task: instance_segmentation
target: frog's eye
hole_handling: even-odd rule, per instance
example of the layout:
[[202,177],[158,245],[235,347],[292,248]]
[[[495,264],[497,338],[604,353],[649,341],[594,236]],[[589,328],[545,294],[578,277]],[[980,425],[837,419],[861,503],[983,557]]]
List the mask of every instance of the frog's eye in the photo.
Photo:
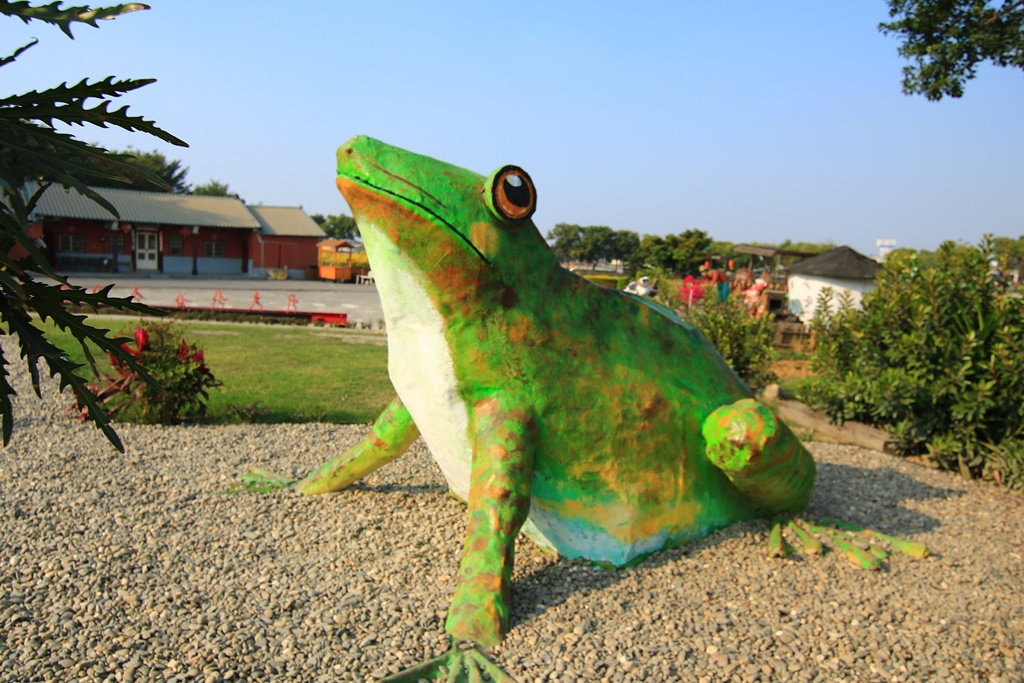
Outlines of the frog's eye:
[[489,179],[490,191],[487,196],[489,209],[500,218],[515,220],[528,219],[536,209],[536,192],[532,181],[528,174],[519,167],[509,165],[503,167],[492,173]]

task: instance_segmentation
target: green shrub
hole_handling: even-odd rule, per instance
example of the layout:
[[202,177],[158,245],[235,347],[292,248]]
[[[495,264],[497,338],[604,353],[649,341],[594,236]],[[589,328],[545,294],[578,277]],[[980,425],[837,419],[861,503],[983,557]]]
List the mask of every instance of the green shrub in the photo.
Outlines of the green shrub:
[[102,377],[89,387],[108,414],[126,422],[168,425],[200,421],[206,416],[209,389],[222,385],[206,366],[203,349],[194,344],[189,344],[184,338],[185,328],[174,323],[147,321],[139,324],[134,331],[135,346],[126,343],[121,348],[136,359],[158,383],[159,387],[144,381],[134,370],[111,355],[110,360],[115,373]]
[[991,446],[987,459],[987,469],[994,480],[1013,489],[1024,490],[1024,439],[1017,438],[1005,440],[1000,444]]
[[696,305],[682,315],[685,320],[699,329],[733,369],[751,388],[758,390],[778,379],[770,369],[775,356],[774,345],[774,319],[770,316],[755,318],[748,313],[739,297],[729,297],[722,302],[714,292],[710,292]]
[[990,477],[1012,486],[1024,485],[1024,345],[1024,300],[1004,282],[987,274],[991,242],[987,237],[978,248],[946,242],[937,253],[937,268],[921,269],[912,254],[897,254],[878,272],[876,289],[865,296],[862,311],[855,310],[841,296],[837,311],[827,309],[834,295],[826,291],[819,300],[818,316],[811,324],[816,345],[811,360],[817,377],[806,386],[802,398],[837,421],[856,420],[883,427],[894,436],[889,446],[899,454],[925,454],[941,467],[958,471],[965,477]]

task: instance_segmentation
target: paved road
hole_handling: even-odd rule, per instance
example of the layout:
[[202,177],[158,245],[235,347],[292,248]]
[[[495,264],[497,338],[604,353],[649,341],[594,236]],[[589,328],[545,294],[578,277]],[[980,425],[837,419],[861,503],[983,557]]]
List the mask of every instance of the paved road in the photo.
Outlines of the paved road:
[[114,284],[112,292],[113,296],[126,297],[132,295],[137,287],[143,303],[164,307],[175,307],[178,296],[183,295],[189,307],[209,307],[218,289],[226,299],[224,307],[247,309],[252,305],[256,292],[265,310],[286,310],[289,294],[296,297],[298,311],[304,313],[322,312],[335,313],[347,313],[350,321],[376,323],[384,318],[375,286],[370,286],[309,280],[269,280],[247,277],[206,279],[202,278],[176,278],[105,274],[81,274],[68,277],[72,284],[90,289],[97,285]]

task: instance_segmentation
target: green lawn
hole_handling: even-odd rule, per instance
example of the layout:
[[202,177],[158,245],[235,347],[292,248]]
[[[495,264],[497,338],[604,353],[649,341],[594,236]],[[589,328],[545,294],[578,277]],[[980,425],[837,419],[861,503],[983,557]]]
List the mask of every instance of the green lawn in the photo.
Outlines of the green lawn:
[[[387,375],[387,351],[384,335],[329,328],[209,323],[185,324],[187,340],[204,347],[207,366],[225,386],[211,391],[209,421],[219,423],[258,421],[274,423],[316,421],[336,423],[363,423],[373,421],[394,393]],[[74,361],[84,362],[84,355],[76,341],[68,334],[46,326],[52,340],[67,351]],[[99,326],[122,331],[129,338],[137,322],[129,318],[94,317],[90,321]],[[105,357],[96,356],[102,372],[110,367]]]

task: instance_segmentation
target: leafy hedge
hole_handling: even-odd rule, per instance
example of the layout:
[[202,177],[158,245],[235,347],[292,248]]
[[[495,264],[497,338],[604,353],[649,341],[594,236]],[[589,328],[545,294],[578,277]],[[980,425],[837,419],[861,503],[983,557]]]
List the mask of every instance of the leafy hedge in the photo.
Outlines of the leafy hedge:
[[624,288],[629,284],[630,280],[628,276],[613,275],[593,274],[580,274],[586,279],[597,284],[607,287],[620,290]]
[[[1024,488],[1024,299],[1003,279],[989,275],[990,239],[986,238],[977,248],[947,242],[938,250],[936,268],[922,269],[912,254],[897,254],[879,272],[876,289],[864,297],[862,310],[854,310],[847,299],[826,291],[818,301],[818,316],[811,325],[816,344],[811,360],[817,376],[804,388],[803,399],[837,421],[856,420],[882,427],[892,433],[891,449],[898,454],[924,454],[944,469],[954,470],[969,478],[988,477],[1015,488]],[[828,309],[831,302],[839,303],[837,310]]]

